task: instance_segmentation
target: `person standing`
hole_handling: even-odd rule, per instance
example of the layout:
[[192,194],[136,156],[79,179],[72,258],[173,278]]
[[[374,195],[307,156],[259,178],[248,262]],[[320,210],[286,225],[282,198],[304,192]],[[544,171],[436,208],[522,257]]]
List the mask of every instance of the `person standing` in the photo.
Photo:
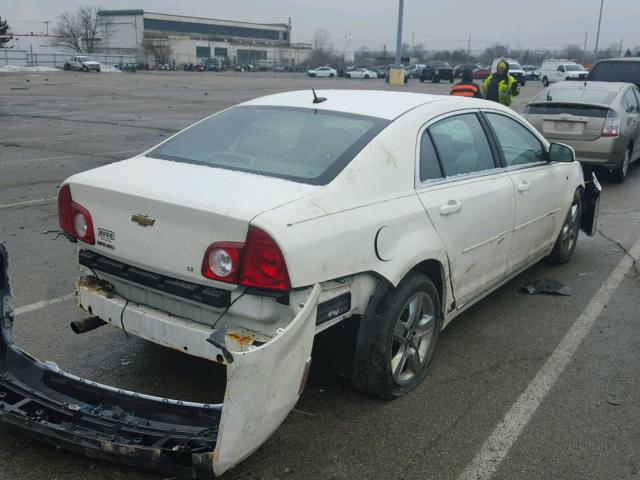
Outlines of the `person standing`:
[[500,60],[497,65],[497,71],[486,78],[482,84],[481,89],[482,94],[485,99],[497,102],[509,107],[512,102],[512,97],[519,95],[520,91],[519,85],[516,79],[508,73],[509,67],[508,63],[504,60]]
[[452,87],[450,94],[452,96],[472,97],[479,98],[483,98],[481,93],[480,88],[473,80],[473,71],[469,68],[464,68],[462,75],[462,80],[458,83]]

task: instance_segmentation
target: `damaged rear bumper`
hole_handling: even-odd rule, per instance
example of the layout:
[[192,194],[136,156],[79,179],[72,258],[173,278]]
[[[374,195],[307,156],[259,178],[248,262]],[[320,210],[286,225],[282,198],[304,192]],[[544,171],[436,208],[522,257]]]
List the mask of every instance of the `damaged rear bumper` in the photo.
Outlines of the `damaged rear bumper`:
[[279,426],[298,400],[309,365],[315,327],[315,320],[320,287],[314,286],[290,323],[265,343],[239,351],[236,342],[226,342],[226,351],[234,358],[227,366],[227,384],[223,404],[204,404],[156,397],[110,387],[63,372],[54,363],[37,360],[14,344],[12,337],[13,315],[9,305],[10,295],[6,250],[0,244],[0,311],[2,315],[0,338],[0,423],[67,450],[127,465],[159,470],[181,478],[205,478],[221,474],[255,451]]

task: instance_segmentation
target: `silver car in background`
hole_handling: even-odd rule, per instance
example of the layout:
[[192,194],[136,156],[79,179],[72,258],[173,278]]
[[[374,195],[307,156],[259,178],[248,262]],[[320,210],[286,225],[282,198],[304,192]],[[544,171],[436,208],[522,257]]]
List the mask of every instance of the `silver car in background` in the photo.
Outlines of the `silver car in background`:
[[576,153],[576,159],[583,164],[602,167],[612,170],[617,181],[623,182],[627,176],[630,163],[640,156],[640,90],[635,85],[628,83],[602,82],[584,82],[567,81],[557,83],[544,89],[530,101],[523,111],[524,117],[550,141],[560,141],[573,147]]

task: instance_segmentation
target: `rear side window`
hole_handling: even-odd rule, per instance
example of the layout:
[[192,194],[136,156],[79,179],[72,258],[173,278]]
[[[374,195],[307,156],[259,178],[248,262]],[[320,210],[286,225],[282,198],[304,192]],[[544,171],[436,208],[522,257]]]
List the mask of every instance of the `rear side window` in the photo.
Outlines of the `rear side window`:
[[629,62],[598,62],[593,68],[589,74],[588,79],[594,81],[621,82],[629,82],[640,86],[640,62],[631,61]]
[[527,129],[519,123],[502,115],[487,113],[486,116],[494,131],[504,157],[507,166],[514,166],[546,161],[545,154],[541,142]]
[[422,136],[420,146],[420,180],[423,181],[442,178],[442,174],[437,155],[430,137],[428,131],[425,130]]
[[638,113],[638,102],[632,90],[633,89],[628,89],[625,93],[621,101],[622,106],[627,113]]
[[439,121],[428,129],[435,146],[443,171],[444,176],[448,177],[487,170],[495,168],[494,159],[483,128],[475,114],[462,114]]
[[331,181],[360,151],[371,140],[390,122],[379,118],[302,108],[268,107],[245,107],[233,108],[205,120],[171,139],[149,153],[149,157],[253,173],[262,175],[279,177],[310,184],[325,184]]

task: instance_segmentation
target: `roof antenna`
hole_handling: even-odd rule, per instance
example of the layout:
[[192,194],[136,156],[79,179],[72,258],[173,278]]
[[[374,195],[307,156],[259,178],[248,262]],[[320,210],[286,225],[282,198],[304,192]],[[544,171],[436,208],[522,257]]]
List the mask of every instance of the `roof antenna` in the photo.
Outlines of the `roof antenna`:
[[314,98],[313,103],[316,104],[321,103],[327,100],[327,98],[323,97],[318,97],[315,92],[315,89],[312,89],[313,94]]

